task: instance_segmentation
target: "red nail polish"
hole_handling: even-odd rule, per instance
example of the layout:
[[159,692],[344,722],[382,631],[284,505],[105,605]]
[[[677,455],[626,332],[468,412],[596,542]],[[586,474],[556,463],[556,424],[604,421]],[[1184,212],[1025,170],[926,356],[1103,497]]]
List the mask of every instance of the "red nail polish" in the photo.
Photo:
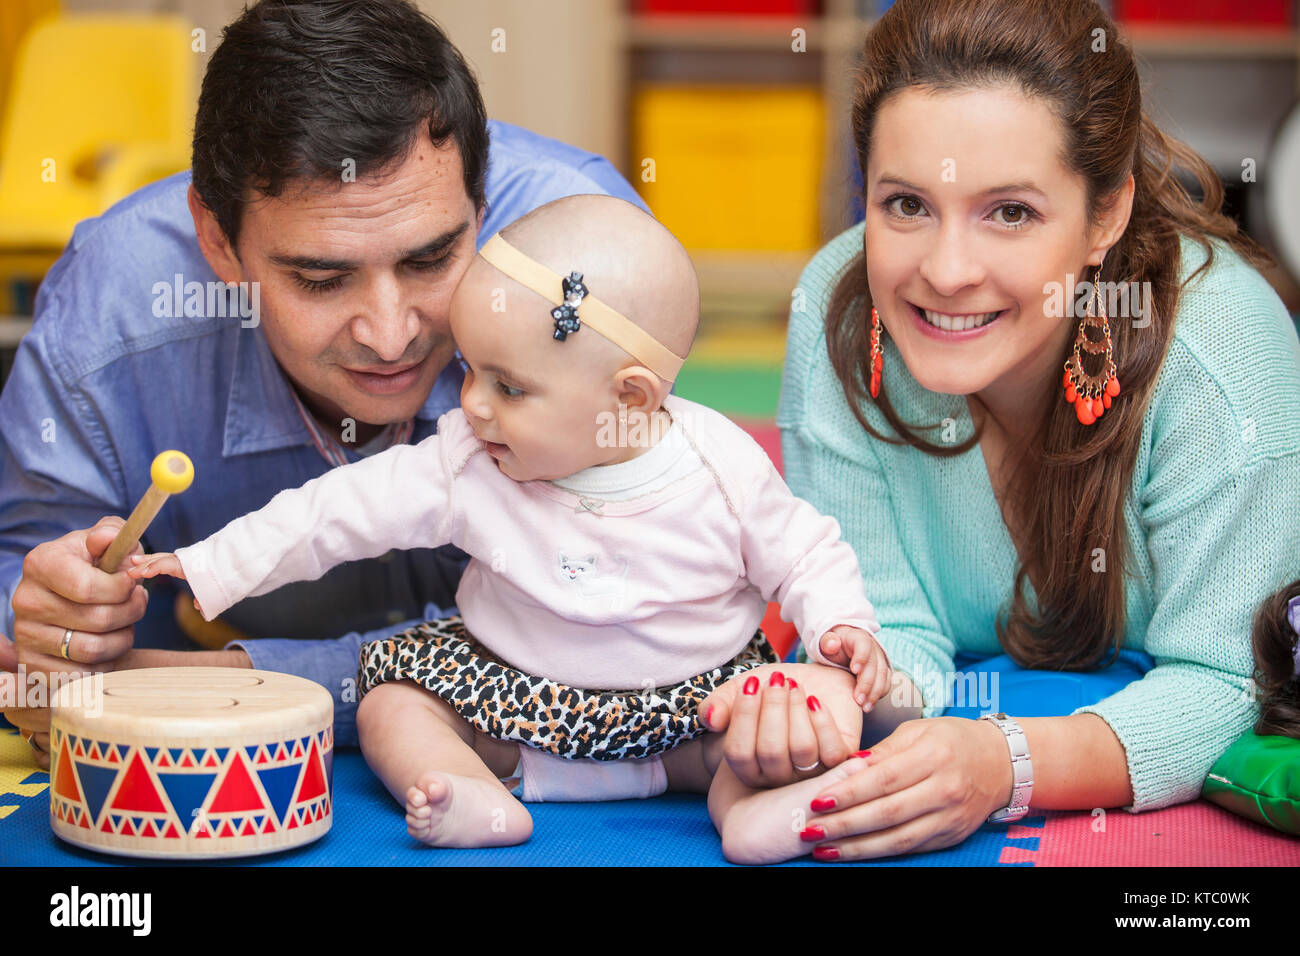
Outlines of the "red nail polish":
[[871,750],[860,750],[852,754],[852,757],[859,758],[865,758],[871,754]]
[[812,854],[815,859],[822,860],[838,860],[840,856],[838,849],[831,847],[816,847]]
[[769,686],[776,686],[781,687],[785,685],[785,680],[783,674],[778,671],[773,672],[769,682]]
[[807,706],[810,711],[815,712],[819,711],[821,707],[821,704],[816,696],[808,696],[806,699]]
[[750,676],[745,683],[743,689],[743,693],[746,695],[752,695],[756,694],[759,688],[759,679],[755,676]]
[[821,812],[834,809],[836,802],[834,798],[828,798],[820,797],[812,800],[810,805],[812,810],[816,812]]
[[705,715],[705,723],[711,725],[712,723],[711,716],[714,710],[714,705],[710,705],[706,710]]
[[798,686],[796,682],[793,678],[787,678],[788,687],[792,689]]
[[810,842],[816,842],[826,839],[826,834],[824,828],[819,825],[813,825],[805,828],[800,834],[801,841]]

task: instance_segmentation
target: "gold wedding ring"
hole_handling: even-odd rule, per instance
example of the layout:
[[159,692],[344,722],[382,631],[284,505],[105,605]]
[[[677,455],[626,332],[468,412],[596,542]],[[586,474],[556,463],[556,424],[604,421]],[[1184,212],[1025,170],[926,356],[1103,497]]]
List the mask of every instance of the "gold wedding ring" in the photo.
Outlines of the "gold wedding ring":
[[62,641],[60,648],[60,656],[66,660],[71,661],[69,654],[69,646],[73,633],[73,629],[66,629]]

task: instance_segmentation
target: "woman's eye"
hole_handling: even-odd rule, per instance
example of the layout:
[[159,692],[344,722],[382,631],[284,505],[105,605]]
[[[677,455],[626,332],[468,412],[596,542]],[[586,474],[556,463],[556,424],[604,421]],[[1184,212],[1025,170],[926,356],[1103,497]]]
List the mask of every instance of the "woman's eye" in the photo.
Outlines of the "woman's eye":
[[501,392],[508,398],[516,398],[521,397],[524,393],[522,389],[518,389],[503,382],[498,382],[497,385]]
[[297,284],[306,291],[321,293],[327,292],[337,288],[344,281],[345,275],[335,276],[325,280],[314,280],[308,279],[294,272],[293,276]]
[[908,219],[915,218],[924,210],[924,206],[917,197],[909,195],[894,195],[885,200],[883,204],[886,210],[897,218]]
[[999,206],[995,213],[1004,213],[1001,223],[1012,228],[1021,228],[1033,219],[1035,215],[1029,207],[1019,203],[1009,203]]

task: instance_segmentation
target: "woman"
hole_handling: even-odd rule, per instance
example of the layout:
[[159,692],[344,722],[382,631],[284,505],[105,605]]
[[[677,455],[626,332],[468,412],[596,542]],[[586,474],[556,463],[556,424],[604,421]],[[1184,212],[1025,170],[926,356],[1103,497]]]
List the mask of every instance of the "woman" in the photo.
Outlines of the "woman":
[[[859,557],[882,630],[877,635],[903,685],[896,702],[922,702],[926,718],[941,714],[956,652],[1010,655],[1021,667],[1079,671],[1107,667],[1121,647],[1147,652],[1156,663],[1140,681],[1068,716],[998,721],[943,718],[904,722],[851,771],[827,774],[803,834],[819,859],[857,860],[960,843],[990,817],[1013,818],[1022,808],[1148,810],[1195,798],[1212,763],[1255,721],[1249,624],[1261,600],[1300,572],[1300,423],[1300,346],[1286,309],[1255,269],[1266,257],[1221,214],[1222,187],[1201,157],[1161,133],[1143,114],[1135,61],[1106,14],[1089,0],[898,0],[868,36],[853,109],[853,129],[864,179],[866,219],[825,246],[804,272],[791,321],[780,414],[787,479],[794,492],[838,519]],[[775,721],[749,721],[729,735],[728,751],[770,752],[788,733]],[[1171,173],[1172,162],[1196,175],[1206,199],[1194,203]]]

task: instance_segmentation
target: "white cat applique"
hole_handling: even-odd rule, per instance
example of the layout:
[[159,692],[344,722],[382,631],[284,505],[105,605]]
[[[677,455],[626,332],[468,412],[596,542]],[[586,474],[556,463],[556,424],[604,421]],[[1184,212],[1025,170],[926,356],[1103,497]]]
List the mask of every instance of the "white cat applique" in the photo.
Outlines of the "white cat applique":
[[583,602],[589,604],[599,602],[614,612],[622,610],[626,601],[626,581],[630,565],[623,556],[615,556],[614,560],[622,563],[621,570],[612,571],[598,565],[598,556],[590,553],[572,555],[559,551],[557,571],[562,581],[576,589]]

